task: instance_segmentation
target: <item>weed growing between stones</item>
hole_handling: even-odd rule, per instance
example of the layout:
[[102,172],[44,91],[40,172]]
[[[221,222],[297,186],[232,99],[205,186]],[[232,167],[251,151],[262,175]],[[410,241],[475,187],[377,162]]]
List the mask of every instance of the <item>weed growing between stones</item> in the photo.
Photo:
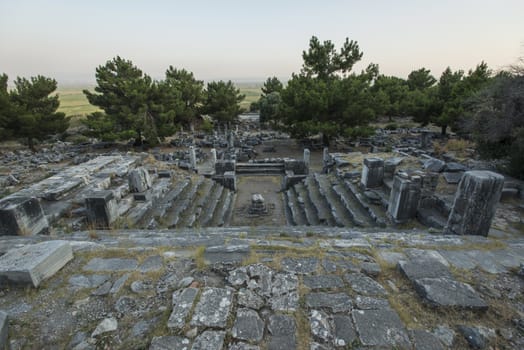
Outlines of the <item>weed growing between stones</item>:
[[193,258],[195,262],[196,266],[198,270],[202,270],[205,268],[206,264],[204,255],[205,253],[206,247],[204,246],[199,246],[201,247],[197,247],[194,252]]

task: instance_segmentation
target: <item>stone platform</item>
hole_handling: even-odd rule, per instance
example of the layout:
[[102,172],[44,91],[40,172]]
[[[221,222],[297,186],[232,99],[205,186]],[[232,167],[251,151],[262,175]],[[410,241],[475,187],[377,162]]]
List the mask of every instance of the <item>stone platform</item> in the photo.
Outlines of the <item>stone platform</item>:
[[[0,309],[6,312],[10,321],[10,344],[12,348],[45,347],[80,349],[113,348],[186,349],[467,349],[473,341],[483,341],[486,347],[521,348],[524,344],[522,329],[524,311],[522,267],[524,263],[524,238],[493,239],[477,236],[455,236],[433,235],[423,231],[402,231],[384,230],[377,232],[320,226],[316,227],[204,228],[196,230],[136,230],[79,232],[66,236],[76,256],[60,271],[40,284],[39,289],[31,293],[15,286],[1,292]],[[29,247],[52,238],[43,236],[0,238],[0,253],[22,246]]]

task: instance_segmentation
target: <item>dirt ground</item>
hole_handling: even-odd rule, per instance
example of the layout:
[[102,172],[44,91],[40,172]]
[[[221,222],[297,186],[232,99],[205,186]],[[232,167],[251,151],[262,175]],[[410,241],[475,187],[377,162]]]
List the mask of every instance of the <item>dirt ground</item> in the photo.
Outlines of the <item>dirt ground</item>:
[[[231,226],[257,226],[262,225],[281,226],[286,225],[285,211],[284,210],[283,195],[280,191],[281,180],[281,176],[238,176],[237,181],[237,195],[234,209],[231,221]],[[251,203],[251,196],[256,193],[261,194],[264,198],[268,211],[268,215],[253,216],[248,213],[248,209]]]
[[[283,195],[280,191],[281,187],[282,176],[275,175],[275,176],[260,175],[254,176],[243,176],[241,175],[237,177],[237,196],[230,226],[257,226],[262,225],[275,226],[286,225],[285,208],[284,206]],[[285,157],[299,159],[303,159],[303,149],[294,139],[284,139],[267,141],[255,148],[258,153],[257,159],[270,158],[283,158]],[[268,207],[268,215],[253,216],[248,213],[248,209],[251,203],[251,196],[256,193],[262,194]],[[310,155],[310,171],[322,171],[322,151],[312,151]],[[275,147],[275,152],[262,153],[262,149],[269,146]]]

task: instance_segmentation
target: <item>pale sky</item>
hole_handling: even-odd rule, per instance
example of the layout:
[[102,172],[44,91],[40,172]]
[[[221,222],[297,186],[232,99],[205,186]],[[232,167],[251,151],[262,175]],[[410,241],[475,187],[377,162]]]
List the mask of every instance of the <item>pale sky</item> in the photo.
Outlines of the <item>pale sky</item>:
[[518,57],[524,56],[524,0],[389,0],[321,0],[264,0],[260,1],[214,0],[177,1],[155,0],[0,0],[0,73],[7,73],[12,81],[17,75],[27,77],[39,74],[55,78],[61,85],[91,83],[95,82],[95,68],[117,55],[131,60],[145,72],[155,78],[161,79],[169,65],[193,71],[198,79],[208,80],[229,79],[236,81],[259,81],[273,75],[286,80],[302,66],[302,50],[307,49],[310,37],[315,34],[321,40],[332,40],[339,48],[346,37],[357,41],[364,54],[362,62],[355,69],[360,70],[371,62],[379,64],[381,73],[406,78],[410,71],[423,67],[429,68],[437,78],[446,67],[468,70],[483,60],[494,70],[515,62]]

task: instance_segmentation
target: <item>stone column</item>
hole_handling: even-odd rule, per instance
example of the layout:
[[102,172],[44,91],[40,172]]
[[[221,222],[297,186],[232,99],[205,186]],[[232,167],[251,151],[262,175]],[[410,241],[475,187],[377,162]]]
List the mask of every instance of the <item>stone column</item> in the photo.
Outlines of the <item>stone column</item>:
[[404,173],[398,173],[394,178],[389,200],[388,209],[388,215],[392,218],[395,223],[400,223],[405,222],[415,217],[417,211],[420,198],[421,188],[421,180],[420,176],[413,176],[409,177]]
[[39,200],[36,198],[9,196],[0,200],[0,235],[34,235],[47,232],[49,227],[48,221],[44,213]]
[[217,161],[217,153],[215,148],[212,148],[210,152],[211,152],[211,166],[214,168]]
[[228,135],[228,148],[234,148],[234,136],[232,131],[230,131]]
[[106,190],[108,191],[100,191],[89,193],[85,200],[88,224],[93,226],[95,228],[109,228],[111,224],[115,221],[118,215],[118,208],[112,191]]
[[196,154],[195,149],[192,145],[191,147],[190,145],[189,150],[190,165],[193,170],[195,170],[197,166]]
[[456,192],[453,206],[446,225],[444,229],[444,234],[476,235],[487,236],[489,231],[494,214],[501,195],[504,181],[504,176],[490,171],[469,171],[464,173]]
[[324,147],[323,150],[323,162],[325,166],[329,161],[329,149],[326,147]]
[[365,158],[363,164],[361,179],[361,183],[364,188],[373,188],[382,186],[383,182],[384,172],[384,160],[380,158]]
[[306,167],[309,168],[310,164],[310,150],[306,148],[304,149],[303,158],[304,162]]
[[430,145],[430,133],[427,131],[422,131],[420,135],[420,138],[421,148],[425,149],[426,148]]

